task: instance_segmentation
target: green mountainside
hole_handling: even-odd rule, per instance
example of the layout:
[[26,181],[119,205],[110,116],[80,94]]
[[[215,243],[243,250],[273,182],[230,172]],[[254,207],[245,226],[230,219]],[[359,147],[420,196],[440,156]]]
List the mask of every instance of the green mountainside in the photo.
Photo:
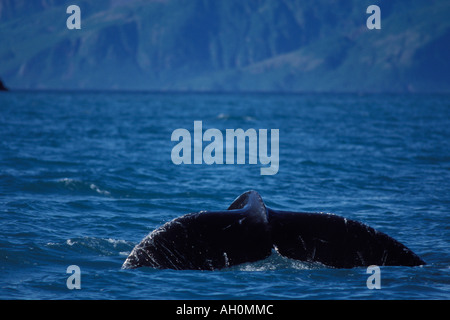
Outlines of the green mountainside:
[[[93,89],[230,91],[333,92],[450,92],[450,1],[413,0],[409,1],[321,0],[114,0],[80,1],[48,0],[0,0],[0,76],[10,89]],[[370,30],[366,27],[367,7],[376,3],[381,9],[381,30]],[[81,8],[81,30],[68,30],[66,8],[73,3]]]

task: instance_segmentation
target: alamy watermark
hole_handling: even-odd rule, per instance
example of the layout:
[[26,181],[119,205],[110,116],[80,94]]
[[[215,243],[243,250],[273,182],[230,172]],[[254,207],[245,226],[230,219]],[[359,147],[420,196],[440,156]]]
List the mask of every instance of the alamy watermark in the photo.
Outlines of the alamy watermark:
[[71,290],[76,289],[81,289],[81,271],[78,265],[71,265],[67,267],[66,272],[66,273],[71,274],[68,278],[66,282],[66,284],[67,288]]
[[[66,19],[66,25],[69,30],[81,29],[81,8],[77,5],[69,5],[66,10],[66,13],[71,15]],[[366,23],[367,28],[371,30],[376,29],[381,29],[381,11],[379,6],[375,5],[371,5],[366,8],[366,13],[371,15],[367,18]]]
[[[225,140],[223,134],[220,130],[213,128],[207,129],[204,133],[202,121],[194,121],[194,130],[193,137],[188,129],[181,128],[174,130],[171,136],[171,141],[180,141],[173,148],[171,154],[171,159],[173,163],[177,165],[184,164],[205,164],[209,165],[214,164],[235,164],[235,150],[236,152],[236,164],[245,164],[247,157],[249,164],[255,164],[259,163],[266,166],[260,169],[260,175],[275,175],[279,169],[279,129],[270,129],[270,156],[268,153],[268,129],[262,129],[257,130],[252,128],[246,130],[240,129],[225,129]],[[246,141],[248,141],[248,157],[246,154]],[[204,148],[203,147],[203,142],[210,142]]]
[[66,25],[69,30],[77,29],[81,29],[81,10],[79,6],[75,5],[71,5],[67,7],[66,12],[66,13],[71,15],[66,19]]
[[379,6],[375,5],[371,5],[367,8],[366,13],[368,14],[372,14],[367,18],[366,25],[369,30],[377,29],[381,29],[381,11]]
[[381,272],[380,267],[375,265],[372,265],[367,268],[366,272],[367,274],[371,274],[368,278],[366,282],[366,285],[368,289],[381,289]]

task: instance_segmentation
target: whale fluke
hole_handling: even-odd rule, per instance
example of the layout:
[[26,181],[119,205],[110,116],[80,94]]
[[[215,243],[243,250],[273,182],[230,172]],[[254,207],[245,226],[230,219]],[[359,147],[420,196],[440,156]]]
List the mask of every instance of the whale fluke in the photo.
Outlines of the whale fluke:
[[389,265],[412,266],[425,265],[424,261],[400,242],[362,223],[331,214],[293,212],[279,211],[266,207],[260,195],[255,191],[249,191],[240,195],[225,211],[203,211],[187,214],[169,222],[152,232],[135,247],[127,258],[122,267],[128,269],[145,266],[157,268],[207,270],[214,270],[263,259],[269,256],[274,248],[282,256],[307,262],[319,262],[327,266],[338,268],[348,268],[373,265],[384,266]]
[[205,211],[184,215],[165,224],[151,233],[139,244],[133,250],[123,265],[124,268],[135,268],[143,266],[148,266],[158,268],[183,269],[212,270],[264,259],[270,255],[272,247],[265,205],[257,192],[249,192],[241,195],[224,211]]
[[357,221],[351,220],[334,214],[285,212],[269,209],[269,221],[271,228],[272,241],[277,252],[286,257],[298,260],[312,262],[319,262],[327,266],[338,268],[348,268],[373,265],[384,266],[418,266],[426,263],[404,245],[385,234]]

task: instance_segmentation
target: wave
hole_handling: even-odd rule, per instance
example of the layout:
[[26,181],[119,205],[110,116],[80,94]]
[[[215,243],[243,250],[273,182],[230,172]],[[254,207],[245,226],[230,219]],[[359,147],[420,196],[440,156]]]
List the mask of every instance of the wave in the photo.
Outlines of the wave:
[[232,115],[225,113],[221,113],[216,116],[216,119],[221,120],[247,121],[253,121],[257,120],[253,117],[244,115],[237,115],[239,116]]
[[277,250],[273,250],[271,255],[268,257],[266,259],[254,262],[241,264],[236,266],[231,267],[228,269],[232,271],[257,272],[261,272],[279,270],[309,270],[325,268],[329,268],[320,263],[316,262],[305,262],[297,260],[290,259],[282,256],[275,251]]
[[93,253],[97,255],[108,256],[114,255],[127,256],[131,251],[135,244],[125,240],[108,238],[84,237],[79,237],[75,238],[70,238],[63,242],[48,242],[45,246],[50,248],[57,249],[64,251],[75,251],[79,253]]
[[61,184],[67,189],[73,191],[87,191],[91,190],[98,194],[108,196],[112,195],[111,194],[110,192],[104,189],[101,189],[100,187],[93,183],[67,178],[62,178],[64,179],[59,179],[56,183]]
[[9,178],[15,183],[15,188],[21,192],[28,192],[37,194],[50,193],[65,194],[92,195],[108,197],[112,195],[111,191],[98,185],[93,182],[69,178],[62,178],[55,180],[29,179],[31,178],[19,179],[16,177]]

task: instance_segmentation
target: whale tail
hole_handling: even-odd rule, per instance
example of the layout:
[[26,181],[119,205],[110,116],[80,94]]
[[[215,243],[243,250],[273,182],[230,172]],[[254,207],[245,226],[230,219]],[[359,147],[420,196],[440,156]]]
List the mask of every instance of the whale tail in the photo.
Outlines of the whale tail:
[[133,250],[123,265],[123,268],[135,268],[143,266],[147,266],[160,268],[210,270],[219,269],[247,262],[252,262],[266,258],[271,254],[272,244],[269,234],[269,229],[265,205],[258,193],[250,191],[241,195],[224,211],[204,211],[185,215],[169,222],[151,233],[139,244]]
[[239,196],[225,211],[203,211],[182,216],[167,223],[152,232],[134,248],[124,263],[122,268],[134,268],[145,266],[158,268],[212,270],[263,259],[269,256],[274,248],[279,254],[294,259],[310,262],[319,262],[327,266],[341,268],[375,265],[383,266],[388,265],[416,266],[426,264],[418,256],[398,241],[362,223],[331,214],[306,213],[279,211],[267,208],[257,191],[249,191]]
[[422,265],[426,263],[409,249],[398,241],[362,223],[332,214],[285,212],[268,209],[272,240],[275,248],[278,253],[289,258],[310,262],[319,262],[325,265],[337,268],[348,268],[373,265],[384,266],[415,266]]

